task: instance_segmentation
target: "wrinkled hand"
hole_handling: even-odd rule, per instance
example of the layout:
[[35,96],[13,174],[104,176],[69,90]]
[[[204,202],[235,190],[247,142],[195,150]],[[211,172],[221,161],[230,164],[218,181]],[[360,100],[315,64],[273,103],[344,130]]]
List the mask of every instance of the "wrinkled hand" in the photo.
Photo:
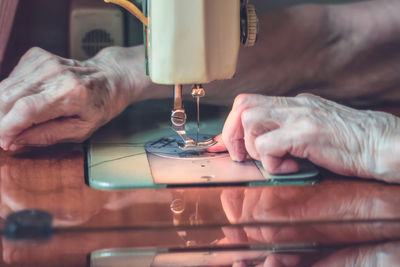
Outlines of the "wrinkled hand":
[[243,161],[248,153],[253,158],[261,161],[265,170],[273,174],[295,172],[300,168],[293,157],[308,159],[317,165],[343,175],[383,179],[387,181],[399,181],[398,163],[398,156],[392,156],[399,152],[400,128],[400,120],[396,116],[381,112],[355,110],[310,94],[302,94],[295,97],[270,97],[258,95],[240,95],[236,98],[232,109],[223,128],[222,139],[223,143],[211,149],[213,151],[220,151],[226,148],[234,161]]
[[49,145],[61,142],[80,142],[86,139],[98,128],[107,122],[125,108],[131,100],[128,94],[118,90],[118,73],[112,67],[113,59],[107,63],[97,58],[83,62],[59,57],[49,53],[39,48],[31,48],[22,58],[9,77],[0,83],[0,146],[6,150],[14,150],[27,145],[40,146]]

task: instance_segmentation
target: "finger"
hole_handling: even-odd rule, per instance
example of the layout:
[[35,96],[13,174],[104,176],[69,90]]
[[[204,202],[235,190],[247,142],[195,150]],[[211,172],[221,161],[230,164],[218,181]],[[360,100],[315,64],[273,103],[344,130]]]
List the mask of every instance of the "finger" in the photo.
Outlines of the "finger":
[[242,227],[229,227],[226,226],[221,228],[224,234],[228,240],[230,244],[244,244],[248,242],[248,239],[246,234]]
[[237,189],[231,188],[233,189],[226,189],[222,191],[221,196],[221,203],[226,216],[230,223],[239,223],[242,213],[242,209],[243,203],[244,193],[242,189]]
[[280,127],[281,122],[284,118],[283,114],[274,110],[270,108],[260,107],[256,107],[245,110],[242,114],[241,118],[244,131],[244,136],[245,146],[248,153],[252,158],[259,160],[259,156],[255,147],[255,139],[259,136],[268,132],[276,129]]
[[277,157],[268,155],[264,155],[266,156],[261,157],[261,161],[264,168],[268,173],[273,174],[283,174],[294,173],[299,171],[299,166],[296,160],[292,158],[285,156],[281,157]]
[[8,78],[0,82],[0,116],[6,114],[10,107],[9,104],[10,95],[14,93],[15,88],[17,88],[22,87],[23,83],[22,84],[21,79],[12,78]]
[[[92,68],[87,69],[79,67],[69,67],[69,73],[65,72],[62,67],[52,64],[45,73],[29,73],[30,75],[18,78],[16,77],[7,79],[5,82],[0,84],[0,112],[6,115],[15,103],[15,102],[24,97],[37,94],[49,89],[55,88],[59,89],[56,83],[61,84],[66,83],[65,79],[69,77],[71,81],[75,80],[73,73],[84,76],[89,75],[97,71]],[[72,87],[77,86],[76,82],[70,82],[67,84]],[[64,75],[60,76],[61,72]]]
[[232,159],[236,161],[243,161],[247,156],[245,144],[243,126],[241,122],[241,114],[246,110],[250,108],[261,107],[281,107],[296,106],[297,102],[293,98],[281,97],[270,97],[259,95],[245,94],[241,94],[236,97],[233,105],[232,110],[228,116],[223,129],[223,140],[229,152]]
[[265,105],[265,103],[269,98],[264,96],[247,94],[241,94],[236,97],[231,111],[224,125],[222,135],[223,141],[225,145],[231,156],[232,160],[237,161],[242,161],[246,159],[247,154],[245,146],[243,126],[241,122],[241,115],[243,111],[249,108],[261,105]]
[[247,153],[246,152],[244,140],[244,134],[243,127],[241,123],[241,118],[239,110],[232,110],[228,116],[223,128],[222,137],[224,143],[233,161],[243,161],[246,157]]
[[[68,72],[64,72],[60,77],[60,73],[47,74],[37,79],[30,81],[23,81],[10,84],[8,88],[4,88],[3,92],[0,92],[0,113],[7,114],[16,102],[20,99],[38,94],[47,95],[51,95],[55,98],[72,91],[73,89],[84,86],[85,81],[87,84],[88,76],[96,71],[92,69],[85,69],[78,67],[73,69]],[[73,73],[79,73],[80,77],[80,82],[76,79]]]
[[55,119],[33,127],[23,133],[14,140],[9,149],[12,151],[20,148],[26,146],[45,146],[63,142],[80,142],[84,141],[89,134],[91,130],[83,124],[79,119],[75,118],[61,118],[59,119]]
[[299,166],[296,160],[287,156],[287,154],[290,154],[294,148],[293,147],[293,139],[291,136],[292,131],[288,129],[279,128],[280,129],[269,132],[260,136],[256,138],[255,143],[255,148],[260,156],[260,159],[264,168],[268,173],[275,174],[291,173],[299,171]]
[[254,220],[254,212],[253,214],[254,209],[258,204],[260,200],[262,192],[262,190],[260,189],[256,189],[254,190],[245,190],[244,194],[243,205],[242,209],[241,220],[240,222],[244,223],[249,222],[253,222]]
[[0,122],[0,135],[1,147],[6,150],[7,150],[16,137],[29,128],[40,123],[60,117],[70,117],[75,114],[73,108],[64,108],[65,105],[54,102],[52,103],[44,94],[39,94],[37,95],[24,97],[16,102],[9,112],[4,116]]
[[16,84],[20,82],[16,79],[12,78],[7,78],[1,81],[0,82],[0,93],[3,93],[6,89],[14,84]]
[[222,138],[222,134],[218,135],[213,139],[216,141],[216,144],[211,147],[206,149],[207,152],[223,152],[227,151],[225,144],[224,145]]
[[[3,84],[0,88],[0,111],[5,115],[12,107],[16,101],[26,96],[34,95],[41,92],[45,88],[46,82],[45,82],[50,76],[48,72],[46,75],[42,75],[35,73],[30,72],[29,75],[24,75],[24,77],[18,78],[9,78],[7,83]],[[57,73],[56,77],[60,77]]]
[[10,84],[8,88],[4,88],[0,94],[0,112],[5,115],[6,115],[15,103],[16,101],[26,96],[35,94],[33,88],[37,88],[37,86],[39,86],[34,83],[28,85],[28,83],[19,81],[12,84]]

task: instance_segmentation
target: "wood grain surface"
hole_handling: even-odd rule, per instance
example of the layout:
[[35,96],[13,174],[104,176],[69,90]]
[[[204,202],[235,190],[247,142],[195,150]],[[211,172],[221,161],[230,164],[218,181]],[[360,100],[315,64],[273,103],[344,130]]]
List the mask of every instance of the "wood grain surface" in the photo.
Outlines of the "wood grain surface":
[[54,220],[54,233],[52,238],[41,242],[32,241],[16,242],[2,238],[0,266],[19,266],[24,263],[28,266],[85,266],[87,255],[96,250],[119,247],[148,248],[183,248],[188,246],[213,247],[223,245],[282,244],[315,243],[328,245],[370,243],[400,239],[400,185],[383,183],[372,180],[344,177],[322,171],[322,181],[312,186],[229,187],[192,187],[157,189],[144,189],[107,191],[90,188],[85,182],[84,151],[81,144],[64,144],[46,148],[31,148],[14,155],[0,150],[0,228],[4,226],[5,219],[10,213],[25,209],[39,209],[52,213]]

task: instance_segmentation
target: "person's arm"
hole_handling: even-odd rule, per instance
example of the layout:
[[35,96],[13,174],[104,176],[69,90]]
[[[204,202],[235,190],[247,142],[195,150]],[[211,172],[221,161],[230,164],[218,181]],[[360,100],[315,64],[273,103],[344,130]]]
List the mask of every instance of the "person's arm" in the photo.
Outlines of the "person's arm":
[[2,64],[4,55],[6,48],[13,23],[15,14],[18,4],[19,0],[0,0],[0,30],[1,28],[0,35],[0,73],[1,75]]
[[399,73],[400,65],[400,17],[398,13],[400,9],[400,2],[396,0],[380,0],[338,5],[299,5],[284,10],[261,16],[259,40],[254,47],[241,48],[237,73],[232,80],[215,82],[205,87],[207,94],[214,96],[209,102],[231,104],[233,97],[240,93],[257,93],[280,96],[285,95],[293,96],[303,92],[313,93],[334,100],[366,100],[375,102],[384,101],[400,101],[400,77]]
[[232,159],[240,162],[246,160],[248,155],[261,162],[266,171],[272,174],[294,173],[299,171],[299,163],[295,158],[305,158],[317,165],[339,174],[349,176],[367,178],[373,178],[389,182],[400,183],[400,177],[400,118],[387,113],[365,110],[356,110],[310,94],[301,94],[295,97],[271,97],[254,94],[242,94],[237,97],[223,128],[222,137],[217,145],[208,149],[211,153],[228,150]]
[[[234,97],[241,92],[260,93],[272,95],[293,95],[303,91],[313,92],[329,98],[353,99],[363,96],[372,97],[376,100],[391,99],[399,99],[400,95],[395,90],[400,81],[400,77],[396,71],[400,64],[400,60],[395,61],[400,51],[395,48],[398,41],[399,20],[395,13],[400,5],[397,1],[383,0],[348,5],[330,6],[298,6],[282,11],[266,15],[261,18],[259,41],[254,48],[241,48],[236,76],[230,80],[214,82],[205,86],[208,97],[202,101],[220,104],[231,104]],[[77,142],[83,140],[133,102],[156,97],[173,97],[168,87],[152,84],[150,80],[144,73],[144,51],[142,46],[134,48],[107,48],[94,58],[84,62],[69,60],[58,57],[39,49],[33,49],[25,55],[9,77],[0,83],[0,146],[4,149],[16,149],[25,145],[48,145],[61,142]]]
[[144,72],[144,60],[142,48],[119,48],[115,47],[105,49],[92,59],[85,61],[79,61],[58,57],[39,48],[33,48],[24,55],[9,77],[0,83],[0,146],[6,150],[15,150],[23,146],[43,146],[63,142],[81,142],[91,135],[94,131],[120,113],[131,103],[157,94],[158,86],[154,86]]

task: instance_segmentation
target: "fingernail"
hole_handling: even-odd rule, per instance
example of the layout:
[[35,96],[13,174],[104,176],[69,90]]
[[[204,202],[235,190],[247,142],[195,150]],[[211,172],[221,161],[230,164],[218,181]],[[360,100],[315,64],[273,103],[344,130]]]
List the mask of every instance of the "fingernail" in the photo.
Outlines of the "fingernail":
[[237,162],[241,162],[245,160],[247,155],[247,154],[240,153],[236,153],[234,156],[232,153],[231,158],[232,160]]
[[15,151],[19,149],[20,147],[20,145],[15,144],[11,144],[8,149],[10,151]]
[[222,152],[226,151],[226,147],[223,145],[221,145],[217,143],[218,144],[213,145],[213,146],[206,149],[206,151],[211,152]]
[[25,147],[26,141],[25,143],[23,139],[17,139],[15,140],[10,144],[9,149],[10,151],[14,151],[19,149],[23,147],[24,145]]
[[6,141],[2,139],[0,141],[0,145],[3,150],[6,151],[8,150],[8,146]]

